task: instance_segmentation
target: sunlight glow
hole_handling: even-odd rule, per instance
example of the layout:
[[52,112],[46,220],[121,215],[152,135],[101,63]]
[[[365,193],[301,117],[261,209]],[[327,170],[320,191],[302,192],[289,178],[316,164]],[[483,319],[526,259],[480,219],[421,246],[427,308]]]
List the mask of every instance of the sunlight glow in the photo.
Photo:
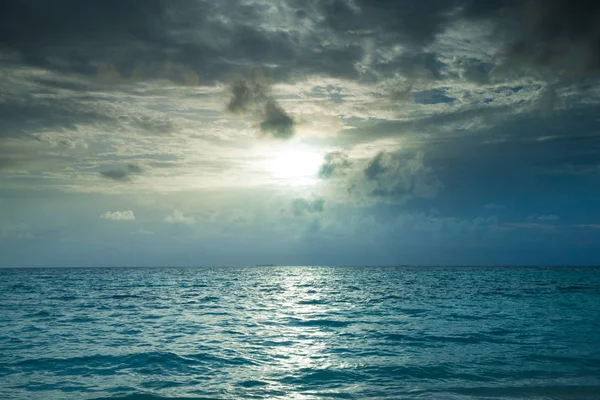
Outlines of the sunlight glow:
[[317,181],[319,169],[323,161],[323,155],[319,152],[304,146],[295,145],[291,143],[272,148],[272,157],[268,157],[266,161],[266,168],[273,177],[282,183],[293,185],[314,185]]

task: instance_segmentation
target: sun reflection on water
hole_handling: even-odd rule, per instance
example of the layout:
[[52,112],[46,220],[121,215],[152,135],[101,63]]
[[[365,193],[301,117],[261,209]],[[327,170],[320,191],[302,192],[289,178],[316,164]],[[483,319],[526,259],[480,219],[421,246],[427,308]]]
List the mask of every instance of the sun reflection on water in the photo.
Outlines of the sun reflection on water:
[[332,336],[339,334],[336,323],[331,321],[331,316],[339,313],[339,308],[332,304],[330,297],[336,293],[334,286],[323,286],[324,278],[318,268],[307,268],[300,273],[289,274],[284,268],[276,272],[266,288],[262,290],[264,304],[277,305],[267,313],[261,324],[261,336],[272,338],[264,349],[272,361],[262,366],[262,375],[271,377],[276,376],[280,378],[276,383],[272,382],[269,389],[295,394],[291,397],[285,398],[304,399],[314,397],[298,393],[294,388],[302,383],[303,376],[312,374],[317,380],[321,372],[349,367],[339,360],[332,359],[328,345]]

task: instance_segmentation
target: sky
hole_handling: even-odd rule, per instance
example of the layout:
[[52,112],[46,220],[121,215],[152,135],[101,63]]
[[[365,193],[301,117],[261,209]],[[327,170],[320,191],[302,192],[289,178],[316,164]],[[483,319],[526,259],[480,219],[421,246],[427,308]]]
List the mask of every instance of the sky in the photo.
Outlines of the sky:
[[0,266],[157,266],[180,265],[559,265],[600,264],[600,2],[593,0],[175,0],[3,0],[0,6]]

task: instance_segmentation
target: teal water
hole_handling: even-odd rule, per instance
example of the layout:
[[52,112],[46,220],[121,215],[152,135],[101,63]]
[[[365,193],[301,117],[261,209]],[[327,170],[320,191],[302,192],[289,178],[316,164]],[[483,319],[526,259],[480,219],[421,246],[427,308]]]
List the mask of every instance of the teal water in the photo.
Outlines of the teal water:
[[477,398],[546,399],[600,399],[600,268],[439,268],[249,267],[241,268],[0,269],[0,399],[154,399],[171,398],[258,399],[267,398],[290,399],[473,399]]

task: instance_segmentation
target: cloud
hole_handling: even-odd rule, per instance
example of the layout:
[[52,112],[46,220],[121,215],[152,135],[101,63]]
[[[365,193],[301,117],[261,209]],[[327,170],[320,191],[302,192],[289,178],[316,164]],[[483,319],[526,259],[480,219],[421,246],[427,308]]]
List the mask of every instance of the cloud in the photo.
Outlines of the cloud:
[[258,76],[258,73],[254,73],[249,80],[238,78],[230,86],[231,97],[227,106],[227,110],[231,112],[236,113],[251,111],[257,106],[267,102],[270,96],[269,93],[269,89],[266,83],[262,81],[262,77]]
[[259,124],[261,132],[268,134],[277,139],[290,139],[295,133],[295,122],[275,101],[271,100],[265,104],[265,116],[263,121]]
[[[51,4],[43,2],[26,2],[7,0],[0,5],[0,23],[2,30],[0,45],[5,48],[17,53],[22,60],[30,64],[58,70],[88,74],[98,74],[102,77],[120,77],[133,70],[136,65],[135,58],[138,58],[139,65],[147,74],[158,68],[150,63],[151,59],[150,53],[156,50],[155,56],[160,56],[167,46],[177,44],[170,30],[182,25],[185,19],[185,13],[180,12],[169,17],[169,2],[162,0],[151,0],[143,5],[129,2],[110,4],[99,1],[85,6],[69,0],[60,0]],[[188,11],[192,10],[201,12],[202,7],[188,0],[184,6]],[[136,42],[144,45],[134,51]],[[22,24],[31,24],[28,29]]]
[[[598,56],[598,48],[600,44],[600,29],[598,22],[600,15],[600,3],[596,1],[582,0],[529,0],[517,3],[516,17],[517,29],[511,30],[512,37],[505,49],[506,55],[511,61],[535,68],[541,73],[548,71],[563,75],[578,76],[600,73],[600,56]],[[512,27],[512,24],[507,24],[506,28]]]
[[600,224],[579,224],[581,225],[576,225],[576,227],[585,229],[596,230],[600,230]]
[[[12,60],[57,71],[94,76],[106,83],[162,78],[183,85],[223,81],[226,77],[258,67],[264,68],[278,80],[289,80],[299,76],[322,75],[346,79],[378,79],[399,74],[419,79],[441,79],[444,61],[428,48],[453,25],[485,22],[494,26],[493,38],[501,43],[502,53],[496,55],[528,68],[551,68],[560,73],[588,73],[599,70],[600,60],[596,53],[600,34],[597,22],[600,11],[599,3],[589,0],[506,0],[484,1],[462,0],[411,0],[407,2],[384,0],[281,1],[276,4],[260,0],[250,3],[234,0],[225,0],[219,3],[182,0],[176,4],[167,0],[152,0],[143,3],[127,2],[116,4],[101,1],[85,6],[69,0],[58,0],[51,3],[5,0],[0,5],[0,45]],[[475,82],[487,83],[486,76],[474,70],[464,72]]]
[[234,113],[243,113],[261,115],[262,121],[257,125],[262,133],[277,139],[288,139],[295,135],[295,121],[278,103],[271,94],[269,86],[260,73],[254,72],[248,80],[238,79],[233,82],[230,87],[231,97],[227,105],[227,110]]
[[444,65],[435,53],[423,52],[410,53],[402,53],[397,59],[391,62],[391,66],[402,75],[412,81],[419,80],[431,81],[432,80],[438,80],[442,78],[442,69]]
[[397,199],[404,199],[410,197],[417,197],[430,198],[436,195],[441,186],[431,169],[423,163],[423,153],[417,153],[413,155],[403,154],[394,154],[386,152],[380,152],[369,160],[363,170],[364,179],[362,187],[357,190],[366,190],[371,196],[384,198]]
[[337,151],[335,152],[331,152],[326,154],[324,158],[324,162],[320,168],[319,173],[319,177],[322,179],[328,179],[334,176],[341,174],[351,166],[348,155],[342,152]]
[[134,212],[130,210],[126,210],[128,211],[119,211],[111,212],[109,211],[100,215],[100,218],[103,219],[115,221],[134,221],[136,218]]
[[294,215],[298,217],[303,215],[306,213],[318,213],[323,212],[325,203],[325,201],[323,197],[310,200],[300,198],[292,200],[292,211]]
[[[14,88],[8,93],[0,94],[0,138],[21,138],[36,139],[35,133],[52,129],[60,129],[75,131],[78,124],[96,121],[106,122],[109,118],[99,110],[87,108],[84,104],[79,103],[72,98],[60,98],[53,96],[36,97],[34,93],[19,93],[18,97],[9,94]],[[22,82],[22,86],[27,88],[32,82]],[[36,90],[40,91],[39,85],[32,85]],[[16,77],[11,77],[13,81]],[[9,89],[5,86],[5,90]]]
[[391,152],[381,151],[368,159],[350,159],[345,153],[339,152],[327,153],[319,172],[319,177],[328,185],[337,189],[339,196],[348,196],[359,202],[385,202],[400,203],[412,198],[434,198],[442,186],[432,169],[425,164],[423,152]]
[[100,172],[101,175],[106,178],[117,181],[128,181],[134,176],[138,175],[142,173],[142,169],[139,165],[135,164],[129,164],[118,168]]
[[495,66],[493,63],[484,61],[474,58],[467,58],[465,59],[459,59],[456,63],[459,68],[462,78],[468,81],[481,85],[486,85],[490,83],[491,78],[490,74]]
[[172,214],[171,214],[164,218],[166,223],[176,225],[176,224],[185,225],[192,225],[196,224],[196,221],[194,217],[189,216],[185,216],[180,210],[176,209],[175,209]]

